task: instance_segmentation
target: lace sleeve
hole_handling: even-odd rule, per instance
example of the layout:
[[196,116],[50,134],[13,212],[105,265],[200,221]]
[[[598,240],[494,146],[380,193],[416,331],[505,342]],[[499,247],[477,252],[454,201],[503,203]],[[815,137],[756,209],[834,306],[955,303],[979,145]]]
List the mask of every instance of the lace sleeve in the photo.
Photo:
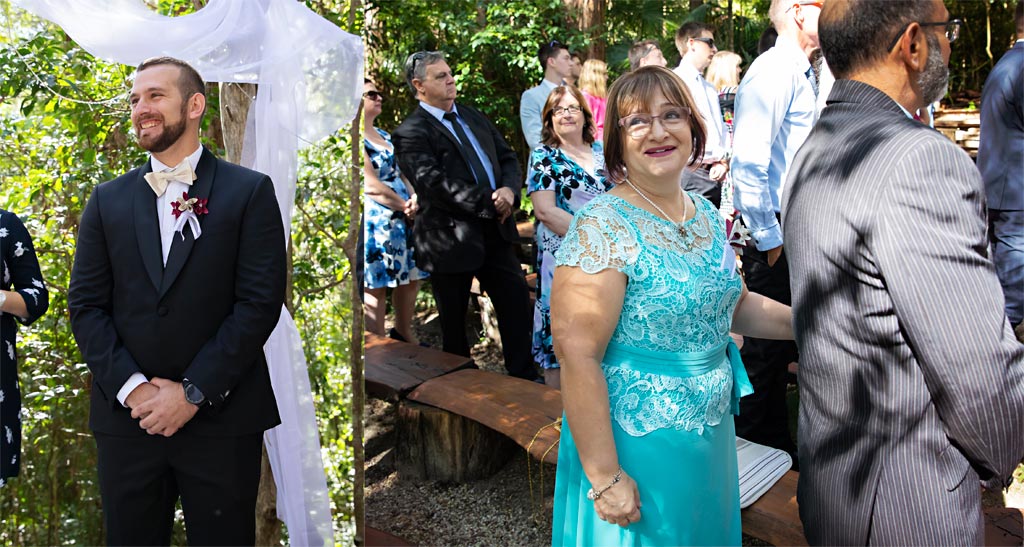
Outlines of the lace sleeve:
[[576,213],[556,256],[557,266],[577,266],[589,274],[597,273],[605,269],[612,268],[628,275],[636,262],[639,252],[639,243],[636,230],[602,195]]

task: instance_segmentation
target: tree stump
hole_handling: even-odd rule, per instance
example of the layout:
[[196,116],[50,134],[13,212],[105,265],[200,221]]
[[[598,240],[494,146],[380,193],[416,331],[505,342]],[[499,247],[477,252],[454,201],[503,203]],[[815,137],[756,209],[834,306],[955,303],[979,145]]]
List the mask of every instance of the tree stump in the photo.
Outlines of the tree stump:
[[416,478],[447,482],[465,482],[490,477],[504,466],[520,447],[507,437],[475,421],[435,407],[406,400],[399,404],[395,428],[395,463],[399,472]]

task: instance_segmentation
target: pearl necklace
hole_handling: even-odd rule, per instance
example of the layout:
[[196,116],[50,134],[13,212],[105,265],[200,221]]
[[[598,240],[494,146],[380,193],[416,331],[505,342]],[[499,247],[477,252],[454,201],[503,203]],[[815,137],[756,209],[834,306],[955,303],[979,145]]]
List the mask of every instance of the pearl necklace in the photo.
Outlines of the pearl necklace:
[[673,221],[669,215],[659,206],[642,192],[627,178],[625,181],[637,194],[651,205],[668,221],[676,225],[680,235],[684,237],[687,235],[685,226],[687,211],[687,201],[684,195],[683,200],[683,210],[682,221],[678,222]]

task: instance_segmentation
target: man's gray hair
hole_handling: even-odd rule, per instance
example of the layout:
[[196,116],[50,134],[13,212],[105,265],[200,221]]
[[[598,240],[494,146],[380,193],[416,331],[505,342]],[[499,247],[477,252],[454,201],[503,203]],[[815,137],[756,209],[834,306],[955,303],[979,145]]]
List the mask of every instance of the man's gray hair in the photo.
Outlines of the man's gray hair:
[[409,56],[405,63],[405,70],[406,80],[414,97],[418,92],[413,84],[413,79],[426,80],[426,66],[445,61],[445,56],[443,52],[439,51],[419,51]]

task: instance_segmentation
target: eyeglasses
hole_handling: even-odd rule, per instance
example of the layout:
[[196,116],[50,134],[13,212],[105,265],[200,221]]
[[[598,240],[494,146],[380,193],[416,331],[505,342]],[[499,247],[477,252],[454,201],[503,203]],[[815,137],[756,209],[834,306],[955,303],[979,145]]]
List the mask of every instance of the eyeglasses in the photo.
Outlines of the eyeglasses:
[[362,98],[367,98],[374,101],[383,99],[383,95],[376,91],[369,91],[362,94]]
[[695,37],[693,40],[702,42],[706,44],[709,48],[714,49],[715,49],[715,42],[713,38]]
[[413,54],[410,59],[411,61],[408,72],[408,79],[412,79],[412,77],[416,71],[416,65],[425,58],[429,56],[435,56],[442,55],[440,51],[420,51]]
[[686,124],[691,114],[690,107],[676,106],[668,109],[658,116],[647,113],[636,113],[619,119],[618,125],[623,128],[630,137],[637,140],[645,138],[650,132],[655,120],[659,120],[664,130],[669,131],[678,130]]
[[554,117],[563,117],[567,115],[572,115],[579,114],[582,110],[580,106],[576,105],[572,105],[564,107],[557,107],[552,108],[552,113]]
[[816,7],[820,9],[823,7],[824,1],[799,1],[794,3],[785,11],[787,12],[793,9],[796,5],[803,6],[812,6]]
[[[939,22],[919,23],[920,27],[939,26],[943,26],[945,35],[949,43],[956,41],[960,34],[964,22],[960,19],[954,19],[944,22]],[[911,23],[908,23],[895,37],[887,49],[891,52],[905,32],[906,32]]]
[[644,59],[650,54],[656,50],[660,52],[660,48],[656,46],[649,46],[640,57],[640,59]]

